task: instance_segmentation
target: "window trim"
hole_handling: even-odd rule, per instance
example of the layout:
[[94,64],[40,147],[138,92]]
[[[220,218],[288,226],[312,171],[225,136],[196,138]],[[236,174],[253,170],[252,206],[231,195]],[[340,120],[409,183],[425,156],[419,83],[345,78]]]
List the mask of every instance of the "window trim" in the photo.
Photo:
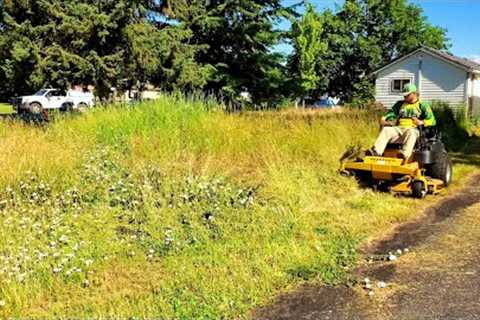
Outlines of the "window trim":
[[[414,78],[412,77],[401,77],[403,78],[397,77],[399,78],[391,78],[390,81],[390,94],[394,95],[398,95],[402,94],[402,91],[406,81],[409,81],[409,83],[414,83]],[[395,81],[401,81],[401,86],[400,90],[396,90],[394,89],[394,85]]]

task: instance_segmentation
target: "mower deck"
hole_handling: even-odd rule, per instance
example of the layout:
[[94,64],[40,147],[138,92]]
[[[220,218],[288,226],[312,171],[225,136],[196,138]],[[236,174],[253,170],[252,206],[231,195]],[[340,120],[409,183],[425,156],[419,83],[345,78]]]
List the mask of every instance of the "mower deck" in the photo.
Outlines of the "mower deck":
[[388,183],[390,191],[397,193],[411,193],[415,182],[422,182],[426,193],[437,194],[444,186],[444,182],[438,179],[434,179],[425,175],[425,170],[420,168],[419,163],[415,161],[403,164],[403,159],[388,157],[373,157],[367,156],[361,161],[349,161],[342,163],[340,170],[345,173],[350,173],[357,174],[362,172],[371,174],[373,181],[377,183]]

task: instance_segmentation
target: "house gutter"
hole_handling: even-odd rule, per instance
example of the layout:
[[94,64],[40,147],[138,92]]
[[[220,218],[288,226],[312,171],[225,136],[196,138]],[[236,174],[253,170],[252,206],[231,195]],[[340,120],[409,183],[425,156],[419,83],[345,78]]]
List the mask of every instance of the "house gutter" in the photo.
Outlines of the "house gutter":
[[469,112],[468,116],[473,116],[474,110],[473,111],[474,107],[475,91],[475,83],[476,75],[480,73],[480,72],[472,72],[470,78],[471,88],[470,95],[468,101],[468,108]]
[[418,56],[419,61],[418,61],[417,80],[417,89],[421,96],[422,93],[423,73],[423,60],[424,56],[421,52]]

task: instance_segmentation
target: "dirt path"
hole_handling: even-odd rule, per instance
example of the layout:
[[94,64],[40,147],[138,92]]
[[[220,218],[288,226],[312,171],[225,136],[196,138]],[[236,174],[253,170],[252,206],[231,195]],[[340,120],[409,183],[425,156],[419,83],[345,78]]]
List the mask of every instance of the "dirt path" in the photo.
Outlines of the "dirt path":
[[[378,241],[362,252],[366,258],[353,273],[353,278],[359,280],[356,286],[322,287],[306,286],[292,293],[280,297],[273,305],[254,312],[254,319],[261,319],[379,319],[480,319],[480,173],[473,176],[463,189],[428,209],[420,219],[403,225],[397,228],[391,237]],[[377,257],[408,247],[409,253],[402,253],[396,261],[375,261]],[[369,278],[373,289],[365,289],[362,279]],[[379,282],[386,282],[386,288],[378,288]]]

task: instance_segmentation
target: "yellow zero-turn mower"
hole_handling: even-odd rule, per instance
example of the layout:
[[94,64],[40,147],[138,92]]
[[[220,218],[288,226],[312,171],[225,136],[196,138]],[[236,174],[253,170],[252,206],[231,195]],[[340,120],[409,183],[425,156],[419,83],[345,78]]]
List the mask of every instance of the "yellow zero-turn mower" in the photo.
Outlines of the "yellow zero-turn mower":
[[427,128],[419,127],[420,132],[420,136],[417,142],[413,156],[405,161],[400,154],[401,145],[393,144],[389,144],[386,150],[382,156],[364,156],[365,152],[361,152],[360,147],[352,147],[342,156],[341,161],[340,173],[346,175],[354,175],[362,184],[388,190],[395,193],[410,194],[417,198],[423,198],[428,194],[436,194],[443,188],[447,187],[452,182],[452,164],[444,145],[441,140],[441,136],[436,128]]

